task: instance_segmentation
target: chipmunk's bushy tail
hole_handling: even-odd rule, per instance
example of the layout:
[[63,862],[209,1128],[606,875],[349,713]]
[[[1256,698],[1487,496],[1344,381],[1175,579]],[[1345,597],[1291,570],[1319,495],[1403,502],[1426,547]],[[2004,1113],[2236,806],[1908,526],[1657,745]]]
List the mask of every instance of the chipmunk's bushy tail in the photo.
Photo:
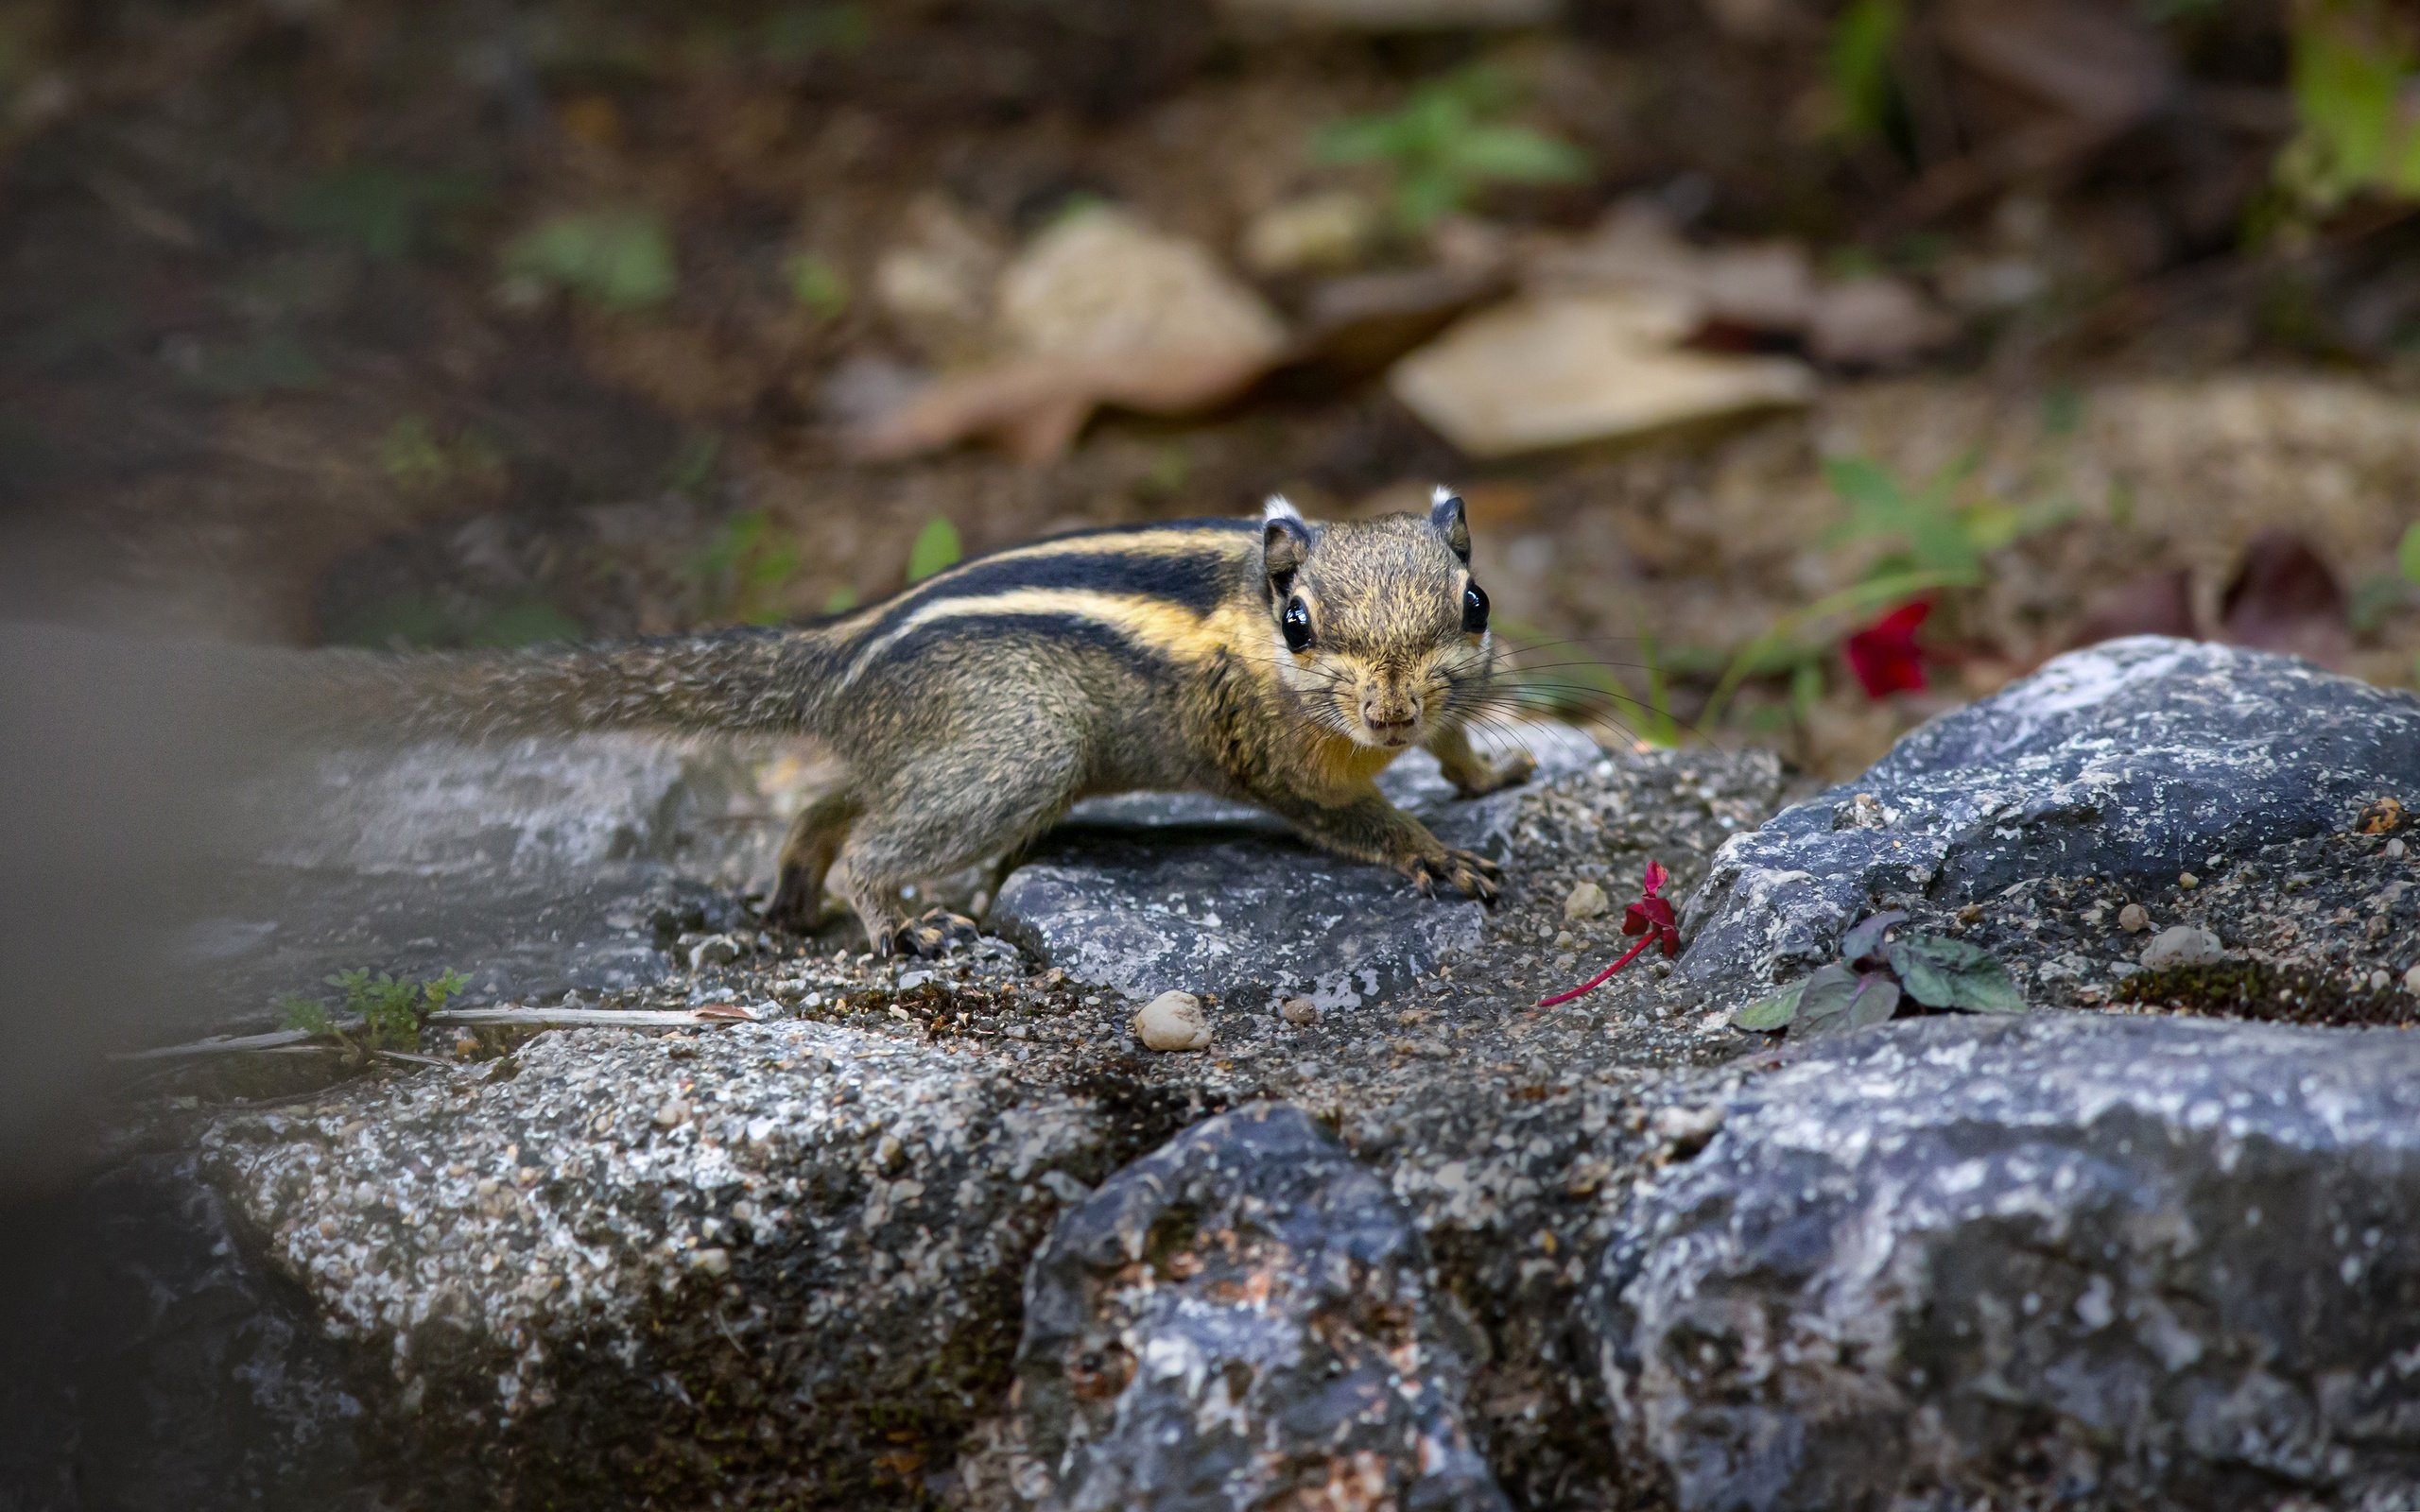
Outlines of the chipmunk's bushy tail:
[[298,691],[312,706],[296,713],[324,734],[345,738],[380,734],[473,739],[609,730],[745,733],[808,733],[817,730],[836,643],[819,627],[739,630],[625,642],[493,652],[386,653],[335,650],[311,653]]

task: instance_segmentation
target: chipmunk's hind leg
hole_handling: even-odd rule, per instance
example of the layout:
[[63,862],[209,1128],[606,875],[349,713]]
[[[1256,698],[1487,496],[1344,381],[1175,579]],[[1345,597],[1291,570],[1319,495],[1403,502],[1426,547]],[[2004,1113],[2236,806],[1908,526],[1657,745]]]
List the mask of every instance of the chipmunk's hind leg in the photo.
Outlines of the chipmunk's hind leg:
[[841,850],[851,828],[862,813],[862,803],[853,786],[846,783],[810,801],[793,822],[780,852],[775,891],[764,913],[768,927],[804,935],[813,929],[822,910],[824,879]]
[[938,955],[977,939],[977,924],[963,916],[935,909],[911,919],[900,900],[901,887],[1025,846],[1067,810],[1081,786],[1083,765],[1080,749],[1031,742],[1047,731],[1018,730],[1023,747],[1012,751],[977,746],[925,758],[903,769],[865,800],[864,811],[840,851],[848,869],[847,895],[877,953]]

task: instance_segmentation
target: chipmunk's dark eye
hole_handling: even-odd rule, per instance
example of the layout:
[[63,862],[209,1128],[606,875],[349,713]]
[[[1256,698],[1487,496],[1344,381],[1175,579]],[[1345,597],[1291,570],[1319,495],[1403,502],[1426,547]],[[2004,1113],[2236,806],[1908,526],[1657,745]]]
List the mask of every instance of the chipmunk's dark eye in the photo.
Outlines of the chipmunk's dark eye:
[[1467,584],[1462,602],[1462,628],[1465,633],[1481,633],[1487,629],[1490,605],[1488,595],[1475,582]]
[[1311,645],[1312,632],[1307,608],[1301,598],[1297,597],[1289,600],[1281,617],[1281,628],[1287,644],[1290,651],[1301,652],[1305,650]]

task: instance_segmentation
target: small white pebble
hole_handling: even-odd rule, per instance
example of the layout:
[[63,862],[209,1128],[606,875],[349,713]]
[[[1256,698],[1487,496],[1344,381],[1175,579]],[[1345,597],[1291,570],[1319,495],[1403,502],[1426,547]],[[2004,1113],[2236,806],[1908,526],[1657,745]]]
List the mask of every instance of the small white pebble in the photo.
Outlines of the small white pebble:
[[727,1249],[719,1247],[707,1247],[696,1251],[691,1258],[693,1265],[708,1275],[718,1278],[728,1275],[731,1269],[731,1258]]
[[2119,911],[2118,918],[2119,926],[2130,934],[2140,934],[2149,928],[2151,920],[2147,910],[2140,903],[2129,902]]
[[1310,998],[1298,996],[1285,1000],[1280,1006],[1280,1015],[1287,1023],[1305,1027],[1317,1022],[1319,1015],[1317,1005]]
[[2188,890],[2196,888],[2199,885],[2199,878],[2193,873],[2188,871],[2179,873],[2178,885],[2182,889]]
[[2373,991],[2384,991],[2390,984],[2390,977],[2386,971],[2381,969],[2371,971],[2367,985]]
[[2218,936],[2206,930],[2187,925],[2175,925],[2160,932],[2143,949],[2140,958],[2143,966],[2155,970],[2169,967],[2208,965],[2223,959],[2225,951]]
[[1603,916],[1610,906],[1608,898],[1600,885],[1595,882],[1583,880],[1573,886],[1564,900],[1564,914],[1566,919],[1577,921],[1591,919]]
[[1211,1030],[1198,997],[1190,993],[1173,990],[1160,994],[1138,1009],[1131,1021],[1134,1034],[1147,1049],[1163,1052],[1189,1051],[1205,1048],[1211,1041]]
[[690,1112],[688,1105],[677,1098],[666,1102],[656,1112],[654,1120],[659,1127],[669,1129],[677,1126],[688,1119]]
[[2415,964],[2405,972],[2403,982],[2405,989],[2415,994],[2420,994],[2420,964]]
[[2408,846],[2402,838],[2389,839],[2384,848],[2384,854],[2388,859],[2401,860],[2407,853]]

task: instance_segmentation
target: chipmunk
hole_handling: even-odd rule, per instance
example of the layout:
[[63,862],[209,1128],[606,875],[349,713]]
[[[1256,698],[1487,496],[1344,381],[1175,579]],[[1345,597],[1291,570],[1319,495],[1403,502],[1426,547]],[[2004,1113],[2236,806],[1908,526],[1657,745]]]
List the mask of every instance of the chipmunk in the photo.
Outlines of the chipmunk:
[[1465,798],[1525,781],[1535,765],[1526,754],[1490,764],[1467,743],[1464,723],[1489,707],[1495,686],[1487,594],[1473,579],[1463,501],[1440,488],[1427,513],[1318,525],[1274,496],[1259,519],[1203,519],[1082,532],[975,557],[873,606],[813,625],[555,650],[376,659],[380,701],[417,730],[472,736],[620,727],[815,735],[844,764],[846,779],[799,815],[782,849],[768,924],[804,930],[821,915],[826,871],[845,858],[848,902],[878,952],[936,954],[976,936],[974,921],[938,909],[909,918],[901,886],[1026,847],[1082,797],[1143,789],[1194,789],[1267,807],[1326,850],[1395,868],[1426,894],[1440,883],[1492,903],[1499,870],[1481,855],[1449,848],[1379,793],[1373,779],[1404,751],[1425,745]]

